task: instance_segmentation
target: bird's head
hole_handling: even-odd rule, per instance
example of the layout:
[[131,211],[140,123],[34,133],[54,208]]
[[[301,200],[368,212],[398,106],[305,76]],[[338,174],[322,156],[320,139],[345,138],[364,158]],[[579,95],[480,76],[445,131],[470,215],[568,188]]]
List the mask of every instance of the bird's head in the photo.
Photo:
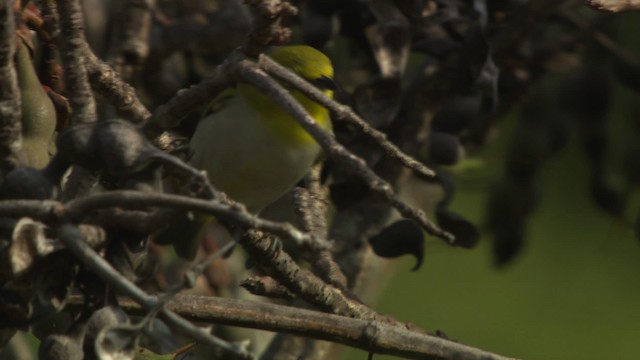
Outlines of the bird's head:
[[[333,79],[334,72],[331,60],[321,52],[311,47],[304,45],[292,45],[275,48],[267,53],[274,61],[289,69],[321,90],[329,97],[333,97],[333,91],[337,88]],[[305,131],[281,108],[269,97],[260,93],[256,88],[245,85],[243,90],[256,108],[270,112],[267,117],[272,124],[275,130],[288,138],[303,142],[313,141],[310,135]],[[310,99],[295,89],[291,89],[290,93],[307,111],[313,117],[317,123],[327,130],[331,130],[331,124],[328,112],[326,108]]]

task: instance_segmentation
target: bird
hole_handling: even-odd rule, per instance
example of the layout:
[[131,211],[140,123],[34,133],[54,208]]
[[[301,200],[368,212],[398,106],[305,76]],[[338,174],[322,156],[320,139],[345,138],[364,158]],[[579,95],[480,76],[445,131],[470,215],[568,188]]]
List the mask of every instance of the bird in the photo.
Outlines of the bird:
[[[234,88],[226,91],[216,97],[210,106],[214,111],[199,122],[189,144],[190,164],[199,169],[204,170],[213,185],[234,200],[244,204],[249,212],[256,214],[282,196],[304,177],[321,155],[321,147],[306,130],[270,97],[249,83],[240,83]],[[275,48],[266,53],[273,60],[309,82],[331,98],[336,88],[331,60],[320,51],[305,45],[290,45]],[[211,219],[197,214],[192,220],[178,221],[173,227],[172,237],[181,237],[172,241],[177,254],[184,259],[194,259],[203,235],[203,230]],[[294,88],[288,88],[289,93],[303,106],[308,113],[325,131],[332,132],[332,126],[329,111],[322,105],[310,99]]]

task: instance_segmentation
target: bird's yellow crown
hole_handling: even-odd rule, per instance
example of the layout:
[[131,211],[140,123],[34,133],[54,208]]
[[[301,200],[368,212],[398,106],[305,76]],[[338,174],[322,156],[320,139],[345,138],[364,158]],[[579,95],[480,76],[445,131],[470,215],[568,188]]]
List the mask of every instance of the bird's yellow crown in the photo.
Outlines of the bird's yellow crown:
[[[277,48],[268,53],[271,58],[281,65],[291,70],[323,91],[328,97],[332,97],[335,86],[333,82],[333,69],[330,59],[318,50],[305,45],[296,45],[292,46],[285,46]],[[314,142],[313,138],[289,115],[268,96],[263,94],[255,87],[245,84],[241,84],[238,89],[256,111],[263,113],[263,117],[278,136],[284,141],[301,144]],[[330,117],[326,108],[308,98],[297,90],[290,90],[293,97],[302,105],[318,124],[327,130],[331,129]]]

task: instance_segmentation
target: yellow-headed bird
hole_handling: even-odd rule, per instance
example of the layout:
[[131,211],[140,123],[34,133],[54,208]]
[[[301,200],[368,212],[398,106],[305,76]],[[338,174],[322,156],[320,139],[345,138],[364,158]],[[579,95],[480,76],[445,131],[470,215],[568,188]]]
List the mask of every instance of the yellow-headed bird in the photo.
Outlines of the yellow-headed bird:
[[[321,148],[315,141],[299,124],[268,96],[249,84],[240,83],[235,89],[220,95],[213,103],[217,111],[201,120],[190,142],[191,157],[189,162],[196,167],[206,171],[211,182],[233,199],[246,205],[249,211],[257,213],[287,192],[307,173],[318,158]],[[280,47],[268,53],[272,59],[321,89],[330,98],[336,88],[333,79],[333,68],[330,59],[319,51],[304,45]],[[177,253],[184,258],[192,259],[195,255],[201,238],[200,231],[208,221],[205,217],[197,216],[190,225],[176,224],[170,233],[181,238],[172,240]],[[325,130],[331,131],[331,123],[328,110],[319,104],[309,99],[297,90],[291,89],[290,93]]]

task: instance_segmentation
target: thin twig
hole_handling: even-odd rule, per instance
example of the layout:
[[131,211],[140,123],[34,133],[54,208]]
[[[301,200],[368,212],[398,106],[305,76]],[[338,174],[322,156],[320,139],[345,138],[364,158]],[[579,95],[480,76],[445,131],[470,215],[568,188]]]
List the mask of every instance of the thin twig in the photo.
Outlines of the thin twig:
[[[213,74],[205,79],[199,84],[181,91],[168,102],[157,109],[144,125],[142,129],[149,138],[154,139],[161,136],[163,132],[177,126],[184,117],[195,108],[214,99],[220,92],[235,85],[235,81],[233,69],[243,56],[236,51],[230,55],[224,63],[216,67]],[[297,14],[297,9],[290,4],[279,0],[247,0],[247,4],[253,12],[254,18],[252,30],[242,49],[242,53],[251,56],[258,56],[268,45],[281,44],[290,37],[290,30],[281,26],[281,18]]]
[[259,60],[260,67],[269,74],[293,86],[311,99],[324,106],[335,114],[336,119],[343,121],[352,126],[382,149],[386,155],[399,161],[405,166],[427,177],[435,177],[435,172],[427,167],[419,161],[404,153],[400,149],[387,139],[386,134],[372,127],[363,119],[359,116],[348,106],[338,103],[334,100],[328,97],[321,91],[294,73],[285,68],[268,57],[263,55]]
[[295,295],[273,278],[269,276],[251,276],[241,281],[239,285],[254,295],[268,297],[278,299],[296,299]]
[[69,100],[72,110],[71,117],[74,124],[87,123],[95,122],[97,120],[95,103],[88,80],[86,68],[84,63],[83,44],[87,44],[84,34],[84,20],[79,0],[65,0],[58,1],[60,38],[64,70],[65,83]]
[[[299,187],[294,190],[294,206],[298,221],[302,229],[317,236],[319,238],[327,238],[327,210],[329,205],[328,192],[328,187],[321,185],[321,179],[322,164],[315,165],[305,179],[305,188]],[[305,251],[304,255],[312,265],[315,270],[322,279],[328,283],[333,285],[340,289],[346,289],[347,285],[347,279],[333,258],[332,253],[328,250],[320,251]]]
[[[175,209],[196,211],[215,216],[220,219],[237,223],[248,228],[253,228],[271,233],[283,238],[289,239],[302,246],[310,246],[318,248],[328,248],[327,242],[300,231],[290,224],[274,222],[262,219],[236,207],[216,202],[177,195],[131,191],[113,191],[96,194],[71,201],[65,204],[66,212],[69,217],[73,219],[82,218],[92,211],[113,207],[130,208],[165,207],[170,207]],[[0,202],[0,214],[2,207],[4,202]]]
[[[424,359],[506,360],[510,358],[488,352],[438,337],[422,333],[417,333],[402,327],[382,324],[309,310],[280,305],[225,298],[193,295],[179,295],[167,304],[167,308],[192,321],[245,327],[277,332],[282,332],[312,338],[331,341],[372,352],[409,358]],[[143,315],[145,310],[131,300],[120,298],[118,303],[126,312]],[[74,306],[82,304],[82,296],[73,296],[68,302]]]
[[0,5],[0,46],[0,129],[3,129],[0,133],[0,175],[5,175],[21,163],[20,156],[22,146],[21,101],[16,72],[14,66],[14,56],[16,49],[15,39],[16,40],[13,4],[13,1],[3,1]]
[[16,218],[27,217],[31,217],[38,220],[45,221],[51,221],[60,218],[64,212],[64,205],[58,201],[50,200],[2,200],[0,203],[0,217],[12,217]]
[[[78,229],[74,226],[69,224],[64,224],[57,228],[58,237],[73,254],[87,267],[120,292],[132,298],[147,310],[156,308],[159,302],[157,298],[148,294],[120,274],[104,259],[83,241],[82,236]],[[214,336],[203,329],[198,327],[171,311],[165,308],[161,313],[164,319],[168,321],[195,339],[225,350],[229,357],[240,359],[254,359],[252,355],[239,347],[228,343]]]
[[[329,248],[329,244],[325,240],[317,238],[299,230],[289,223],[281,223],[265,220],[253,215],[238,207],[207,200],[197,199],[186,196],[126,190],[99,193],[70,201],[64,204],[51,200],[42,201],[38,200],[0,200],[0,216],[17,217],[29,216],[44,221],[62,220],[66,219],[76,221],[83,220],[96,211],[100,217],[100,210],[112,208],[131,209],[143,209],[151,207],[168,207],[174,209],[196,211],[211,215],[223,220],[233,222],[247,228],[252,228],[271,233],[285,239],[289,239],[302,247],[312,247],[318,250]],[[149,214],[147,226],[151,226],[167,218],[162,214]],[[110,214],[105,221],[113,220],[116,215]],[[142,213],[135,213],[138,219],[142,219]],[[123,212],[122,216],[127,216],[128,212]],[[119,223],[127,223],[125,220]]]
[[110,104],[114,106],[118,115],[126,119],[135,123],[142,123],[152,114],[142,103],[137,96],[134,88],[122,80],[118,73],[108,65],[96,57],[86,43],[83,47],[85,63],[89,75],[89,79],[94,90],[106,99]]
[[[73,124],[93,123],[97,121],[96,104],[89,84],[87,72],[84,62],[83,47],[86,43],[84,33],[84,22],[83,15],[79,0],[64,0],[58,2],[59,18],[59,27],[53,26],[55,32],[60,34],[59,39],[63,62],[65,86],[72,111],[71,118]],[[98,181],[98,175],[74,165],[63,189],[63,198],[71,198],[88,193]]]
[[427,218],[423,211],[415,208],[402,201],[393,190],[391,185],[373,172],[367,165],[365,161],[350,152],[327,132],[318,125],[315,121],[294,98],[291,94],[270,77],[253,62],[246,60],[238,63],[237,68],[239,74],[242,78],[268,95],[295,119],[322,147],[329,157],[362,179],[368,185],[371,190],[380,195],[393,207],[406,217],[417,221],[426,232],[442,239],[451,244],[455,243],[455,236],[441,229]]
[[264,270],[278,282],[298,297],[315,306],[325,311],[340,315],[369,320],[391,320],[381,316],[364,304],[333,286],[328,284],[309,271],[303,269],[284,251],[272,242],[276,240],[258,232],[249,231],[242,238],[240,243],[249,254],[260,266]]

